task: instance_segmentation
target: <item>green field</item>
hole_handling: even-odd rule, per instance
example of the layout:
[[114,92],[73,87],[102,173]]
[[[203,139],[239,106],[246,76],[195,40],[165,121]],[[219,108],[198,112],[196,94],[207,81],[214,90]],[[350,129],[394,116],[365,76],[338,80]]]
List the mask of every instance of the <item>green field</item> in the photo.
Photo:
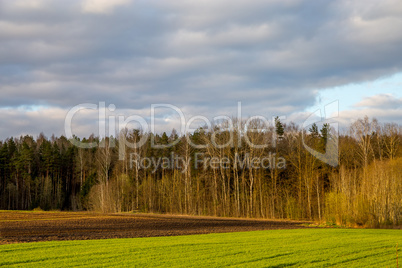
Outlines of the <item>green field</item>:
[[[290,266],[321,267],[325,266],[346,267],[396,267],[396,248],[397,242],[402,248],[402,231],[397,230],[339,229],[299,229],[295,230],[279,230],[200,235],[167,237],[75,241],[44,242],[0,245],[0,266],[48,267],[71,266],[137,266],[142,267],[165,266],[170,267],[193,266],[201,267],[206,266],[283,267]],[[402,255],[399,249],[399,256]]]

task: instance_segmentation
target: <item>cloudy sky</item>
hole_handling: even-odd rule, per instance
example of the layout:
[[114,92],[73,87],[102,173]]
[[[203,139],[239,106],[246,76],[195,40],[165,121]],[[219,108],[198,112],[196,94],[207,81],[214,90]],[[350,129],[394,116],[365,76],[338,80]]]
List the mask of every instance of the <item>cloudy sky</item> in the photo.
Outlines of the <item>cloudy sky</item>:
[[[0,0],[0,138],[30,134],[36,137],[41,131],[48,135],[65,135],[65,119],[68,111],[80,104],[89,103],[99,106],[103,101],[107,108],[107,116],[140,116],[150,123],[151,104],[170,104],[180,109],[187,120],[196,115],[212,118],[221,115],[236,116],[241,101],[242,117],[261,115],[267,118],[278,115],[297,121],[319,108],[338,99],[340,109],[339,120],[345,124],[364,115],[377,118],[381,121],[402,123],[402,3],[398,0],[337,0],[333,1],[313,0],[281,0],[255,1],[204,0],[196,1],[174,0],[76,0],[62,1],[40,0]],[[97,110],[82,109],[73,116],[72,133],[78,135],[98,134],[97,125],[105,118],[99,118]],[[172,109],[155,109],[157,130],[167,130],[176,124],[178,114]]]

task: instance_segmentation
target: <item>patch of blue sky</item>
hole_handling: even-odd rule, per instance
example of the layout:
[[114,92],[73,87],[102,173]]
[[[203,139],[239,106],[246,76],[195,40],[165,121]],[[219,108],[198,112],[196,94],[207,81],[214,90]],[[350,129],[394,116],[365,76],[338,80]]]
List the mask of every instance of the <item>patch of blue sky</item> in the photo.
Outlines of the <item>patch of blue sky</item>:
[[339,110],[342,111],[356,109],[355,105],[360,102],[365,98],[381,94],[390,94],[397,98],[402,97],[402,72],[391,76],[383,77],[373,81],[366,82],[355,84],[355,83],[342,86],[325,89],[320,91],[317,97],[316,106],[307,108],[307,111],[315,111],[319,107],[324,106],[335,101],[339,101]]
[[30,111],[30,112],[34,111],[38,111],[43,110],[49,108],[49,106],[43,105],[22,105],[18,107],[18,110],[27,111],[27,112]]

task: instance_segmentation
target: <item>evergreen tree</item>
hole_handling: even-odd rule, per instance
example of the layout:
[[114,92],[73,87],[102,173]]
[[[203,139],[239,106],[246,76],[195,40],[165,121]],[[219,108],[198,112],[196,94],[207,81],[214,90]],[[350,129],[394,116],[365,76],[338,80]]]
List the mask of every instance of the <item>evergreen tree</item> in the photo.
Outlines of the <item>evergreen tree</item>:
[[275,130],[276,134],[279,139],[282,139],[284,134],[284,126],[280,120],[278,116],[275,119]]

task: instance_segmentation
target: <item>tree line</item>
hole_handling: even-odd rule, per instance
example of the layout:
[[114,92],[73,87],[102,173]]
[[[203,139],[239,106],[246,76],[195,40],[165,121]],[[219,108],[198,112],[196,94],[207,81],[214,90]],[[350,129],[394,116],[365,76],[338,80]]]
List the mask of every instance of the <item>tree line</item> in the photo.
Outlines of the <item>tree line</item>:
[[[381,124],[376,120],[365,117],[356,121],[342,133],[338,133],[328,124],[319,125],[314,124],[305,130],[292,123],[284,124],[277,118],[273,126],[268,126],[258,119],[246,121],[235,119],[231,125],[223,122],[210,128],[201,128],[181,136],[174,130],[169,134],[145,133],[138,129],[124,130],[116,137],[99,138],[93,135],[78,141],[84,144],[97,143],[92,149],[74,146],[65,136],[48,138],[41,134],[35,139],[31,136],[7,139],[0,142],[0,209],[20,210],[39,208],[46,210],[93,210],[105,212],[139,211],[146,212],[217,216],[320,220],[339,224],[373,226],[402,224],[402,126],[390,123]],[[336,165],[329,165],[325,158],[316,157],[320,155],[340,161]]]

